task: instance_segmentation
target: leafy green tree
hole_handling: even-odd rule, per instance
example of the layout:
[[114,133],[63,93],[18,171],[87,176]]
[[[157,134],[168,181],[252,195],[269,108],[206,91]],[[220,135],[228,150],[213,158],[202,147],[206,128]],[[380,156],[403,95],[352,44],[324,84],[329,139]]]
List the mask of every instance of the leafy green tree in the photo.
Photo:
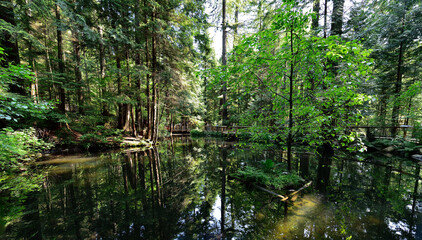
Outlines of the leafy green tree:
[[[229,89],[235,90],[237,86],[242,86],[255,102],[262,98],[262,94],[268,95],[267,113],[258,112],[251,108],[242,120],[242,124],[250,127],[247,131],[253,134],[268,135],[272,140],[277,139],[287,144],[288,156],[288,162],[291,162],[291,150],[293,141],[304,141],[315,147],[324,146],[335,146],[338,140],[346,142],[352,140],[352,135],[347,134],[346,128],[357,123],[361,119],[358,107],[367,98],[357,92],[358,88],[368,77],[371,62],[368,58],[370,51],[364,50],[358,42],[354,41],[349,42],[340,40],[337,36],[322,38],[313,36],[306,30],[311,16],[304,14],[292,3],[287,3],[278,11],[271,28],[262,31],[245,38],[234,50],[232,56],[236,56],[237,61],[231,61],[227,69],[220,69],[215,72],[215,79],[221,79],[229,82]],[[327,69],[335,67],[335,73]],[[331,66],[333,61],[337,62],[336,66]],[[236,78],[229,77],[236,74]]]

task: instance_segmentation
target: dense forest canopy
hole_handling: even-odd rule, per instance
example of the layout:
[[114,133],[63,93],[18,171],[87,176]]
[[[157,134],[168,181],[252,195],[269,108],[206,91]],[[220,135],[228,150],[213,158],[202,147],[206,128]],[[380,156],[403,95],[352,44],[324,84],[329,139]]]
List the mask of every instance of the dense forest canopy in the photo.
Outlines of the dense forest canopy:
[[[33,73],[30,80],[16,79],[15,84],[11,85],[10,92],[31,97],[36,104],[47,101],[55,104],[56,122],[66,122],[76,118],[92,125],[108,123],[116,128],[152,139],[156,139],[159,123],[171,115],[183,116],[196,115],[201,110],[200,105],[189,107],[197,102],[199,81],[194,74],[202,59],[206,59],[210,53],[209,42],[206,31],[208,25],[202,2],[196,3],[192,1],[165,1],[161,2],[149,1],[49,1],[15,2],[7,1],[2,3],[2,37],[2,45],[7,56],[2,66],[6,69],[9,63],[26,65]],[[2,125],[10,125],[7,121]]]
[[[32,126],[52,128],[52,123],[79,122],[81,127],[104,125],[156,141],[160,130],[162,135],[167,124],[187,122],[197,127],[207,124],[258,126],[273,131],[291,122],[291,132],[303,131],[298,129],[304,119],[315,128],[313,122],[318,121],[322,124],[337,124],[349,122],[347,113],[359,118],[366,125],[376,124],[384,126],[419,125],[420,108],[421,7],[419,1],[347,1],[343,0],[285,1],[153,1],[9,1],[1,2],[1,44],[4,51],[2,63],[2,126]],[[48,122],[28,118],[23,112],[27,109],[40,109],[39,105],[51,107],[44,109]],[[13,68],[21,66],[31,72],[22,77],[14,76]],[[210,29],[223,32],[223,39],[210,39]],[[323,123],[310,113],[320,117],[324,116],[336,119],[336,123]],[[222,55],[211,48],[212,41],[222,43]],[[18,97],[21,104],[11,104],[14,97]],[[83,133],[88,129],[76,129]]]

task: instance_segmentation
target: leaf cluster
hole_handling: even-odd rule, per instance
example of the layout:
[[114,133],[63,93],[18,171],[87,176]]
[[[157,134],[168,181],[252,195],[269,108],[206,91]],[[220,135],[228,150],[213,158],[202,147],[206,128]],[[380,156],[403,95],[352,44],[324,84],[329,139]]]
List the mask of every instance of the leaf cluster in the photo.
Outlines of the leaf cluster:
[[[209,88],[218,88],[224,83],[228,84],[228,90],[233,98],[229,98],[228,107],[239,107],[239,115],[237,124],[250,127],[247,132],[255,134],[257,140],[284,139],[289,131],[293,133],[294,138],[300,141],[310,142],[316,146],[328,141],[331,145],[336,145],[335,136],[344,135],[347,127],[358,123],[362,118],[360,107],[369,100],[367,95],[361,92],[361,87],[371,76],[372,60],[369,58],[371,51],[363,48],[359,41],[345,41],[336,36],[325,38],[315,36],[306,29],[312,16],[303,13],[291,3],[285,3],[274,18],[272,27],[246,37],[234,48],[230,55],[229,65],[219,67],[208,71],[213,81]],[[292,105],[292,119],[289,119],[289,110],[290,100]],[[289,129],[289,122],[294,122]]]

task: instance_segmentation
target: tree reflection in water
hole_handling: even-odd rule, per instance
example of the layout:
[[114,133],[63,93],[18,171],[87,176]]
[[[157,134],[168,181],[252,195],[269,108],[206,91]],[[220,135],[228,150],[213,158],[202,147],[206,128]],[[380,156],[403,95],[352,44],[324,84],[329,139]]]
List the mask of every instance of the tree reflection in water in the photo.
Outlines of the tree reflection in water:
[[213,139],[193,140],[189,138],[167,140],[157,148],[146,151],[129,151],[103,154],[99,157],[74,156],[66,159],[62,165],[59,159],[53,162],[58,168],[46,169],[50,172],[45,179],[41,191],[28,197],[24,203],[26,215],[20,221],[8,226],[5,238],[48,239],[199,239],[318,239],[322,238],[345,239],[351,236],[355,239],[416,239],[421,230],[421,219],[418,205],[420,190],[416,176],[420,176],[420,166],[404,159],[389,158],[365,154],[361,156],[335,154],[332,160],[322,160],[309,153],[297,155],[297,162],[292,164],[301,176],[315,182],[316,192],[309,189],[294,202],[282,203],[266,193],[250,187],[230,178],[230,174],[245,165],[265,159],[280,159],[281,152],[271,151],[238,150],[232,143]]

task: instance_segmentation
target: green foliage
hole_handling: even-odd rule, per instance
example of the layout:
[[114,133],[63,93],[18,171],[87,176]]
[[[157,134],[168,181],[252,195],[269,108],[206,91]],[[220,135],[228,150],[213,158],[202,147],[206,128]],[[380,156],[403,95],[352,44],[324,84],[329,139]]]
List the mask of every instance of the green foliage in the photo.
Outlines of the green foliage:
[[37,156],[37,154],[52,147],[52,143],[47,143],[40,139],[35,136],[35,129],[32,128],[15,131],[10,128],[6,128],[0,131],[0,168],[4,171],[9,172],[18,171],[20,167],[24,167],[24,162],[29,162],[34,161]]
[[10,122],[9,126],[16,125],[14,126],[31,125],[34,121],[45,120],[51,115],[52,104],[45,102],[40,103],[36,105],[30,98],[11,93],[1,94],[0,92],[0,118]]
[[109,126],[108,122],[108,118],[100,115],[96,115],[96,114],[89,111],[88,110],[87,115],[82,116],[76,113],[72,114],[71,113],[67,114],[66,119],[65,121],[69,123],[72,130],[79,132],[83,134],[91,132],[94,132],[98,127],[96,126],[103,125],[107,125]]
[[[12,84],[17,85],[16,79],[21,79],[25,83],[29,83],[33,81],[33,73],[27,66],[19,65],[13,65],[9,64],[7,68],[0,67],[0,119],[9,123],[9,126],[16,126],[21,127],[24,125],[29,126],[33,124],[33,122],[47,119],[53,107],[51,103],[47,102],[41,102],[37,104],[29,97],[9,92],[9,86]],[[0,47],[0,61],[3,54],[3,49]],[[23,85],[18,87],[24,87]]]
[[271,159],[266,159],[263,163],[264,169],[268,171],[270,171],[274,168],[275,164]]
[[20,204],[10,204],[11,202],[20,203],[24,200],[27,194],[38,189],[42,176],[34,173],[27,167],[32,163],[40,156],[40,152],[44,151],[52,147],[52,144],[43,141],[35,136],[35,130],[32,128],[15,131],[10,128],[7,128],[0,131],[0,224],[9,222],[18,217],[22,214],[22,208]]
[[400,120],[406,119],[406,124],[413,125],[413,121],[417,121],[420,119],[421,107],[421,93],[420,89],[421,83],[421,65],[419,64],[421,60],[421,44],[420,40],[422,23],[420,1],[414,0],[406,0],[376,1],[375,0],[355,5],[351,11],[351,18],[347,25],[350,30],[350,38],[362,40],[365,47],[375,49],[370,55],[374,60],[374,73],[372,78],[363,91],[373,96],[373,100],[371,101],[366,109],[366,116],[368,120],[372,120],[378,125],[385,126],[398,125],[403,124]]
[[[290,131],[296,141],[309,143],[312,147],[317,147],[327,142],[333,146],[337,144],[337,138],[346,134],[346,128],[357,124],[362,118],[360,107],[368,100],[368,96],[360,92],[360,88],[368,79],[373,64],[369,56],[371,51],[363,48],[359,41],[345,41],[336,36],[324,38],[312,35],[307,29],[311,16],[304,13],[289,1],[280,8],[274,17],[272,27],[246,37],[233,49],[228,67],[224,66],[210,71],[210,75],[214,80],[210,87],[219,88],[224,82],[228,83],[230,93],[235,99],[229,97],[229,105],[246,105],[244,111],[240,110],[239,125],[250,126],[247,131],[252,134],[251,138],[255,141],[266,143],[278,139],[285,139]],[[353,138],[343,137],[343,141]]]
[[203,136],[205,135],[204,131],[203,131],[196,129],[194,129],[190,131],[190,135],[196,137]]
[[270,158],[262,162],[258,167],[248,166],[241,170],[238,170],[235,176],[240,178],[245,181],[255,183],[259,185],[265,186],[277,189],[282,189],[291,186],[296,186],[303,182],[303,179],[297,175],[293,173],[289,173],[285,172],[285,169],[281,167],[283,165],[274,163]]
[[249,141],[254,142],[261,144],[266,144],[271,143],[274,139],[274,138],[273,134],[270,134],[265,127],[257,126],[254,127],[249,130],[252,130],[250,139],[248,139]]

